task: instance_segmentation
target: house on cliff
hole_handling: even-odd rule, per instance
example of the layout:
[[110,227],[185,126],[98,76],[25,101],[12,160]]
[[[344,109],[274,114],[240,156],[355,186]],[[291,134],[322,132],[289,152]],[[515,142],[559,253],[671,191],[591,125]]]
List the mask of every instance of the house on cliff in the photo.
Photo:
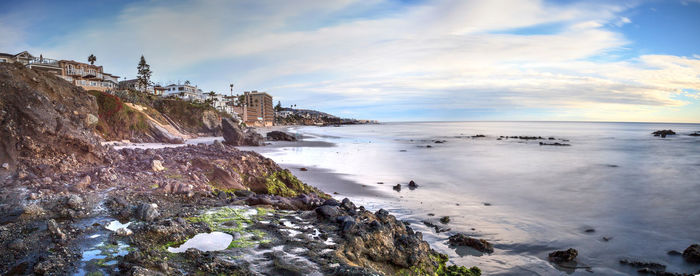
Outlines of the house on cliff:
[[117,87],[119,76],[114,75],[104,72],[102,66],[79,62],[71,60],[58,60],[45,58],[41,54],[38,58],[23,50],[23,52],[13,55],[5,53],[0,53],[0,62],[20,63],[31,69],[46,71],[55,74],[65,80],[77,86],[82,87],[87,90],[95,90],[104,91],[111,90]]

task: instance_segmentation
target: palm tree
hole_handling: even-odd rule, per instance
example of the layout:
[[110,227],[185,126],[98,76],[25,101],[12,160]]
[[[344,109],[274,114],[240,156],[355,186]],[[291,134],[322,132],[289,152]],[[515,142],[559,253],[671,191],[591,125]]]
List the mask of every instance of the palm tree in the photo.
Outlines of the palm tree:
[[96,55],[95,57],[92,53],[88,58],[88,62],[89,61],[91,65],[94,65],[94,63],[96,60]]

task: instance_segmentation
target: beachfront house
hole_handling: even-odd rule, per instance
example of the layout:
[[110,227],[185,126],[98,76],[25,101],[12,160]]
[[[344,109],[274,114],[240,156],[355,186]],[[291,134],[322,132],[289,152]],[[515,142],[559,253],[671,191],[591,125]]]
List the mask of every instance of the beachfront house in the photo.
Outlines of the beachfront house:
[[203,102],[206,98],[201,89],[196,86],[188,84],[170,84],[172,85],[165,86],[164,96],[171,96],[178,97],[185,100],[192,101],[198,100]]
[[82,87],[87,90],[95,90],[104,91],[111,90],[117,87],[119,77],[111,74],[105,73],[103,67],[86,63],[77,62],[72,60],[58,60],[46,58],[41,55],[38,57],[31,55],[28,51],[24,51],[14,55],[4,53],[0,53],[0,62],[20,63],[32,69],[46,71],[55,74],[65,80],[70,82],[75,85]]

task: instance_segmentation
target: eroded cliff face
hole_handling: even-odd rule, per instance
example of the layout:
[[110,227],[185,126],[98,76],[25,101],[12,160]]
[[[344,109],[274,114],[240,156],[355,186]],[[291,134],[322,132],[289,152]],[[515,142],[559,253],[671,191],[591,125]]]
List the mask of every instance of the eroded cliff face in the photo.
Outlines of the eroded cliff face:
[[0,164],[5,165],[0,170],[0,176],[4,177],[15,172],[30,173],[41,175],[50,175],[56,170],[64,170],[74,167],[103,163],[106,150],[100,144],[101,139],[94,133],[93,128],[98,120],[98,108],[94,98],[83,90],[51,74],[28,69],[19,64],[0,64]]

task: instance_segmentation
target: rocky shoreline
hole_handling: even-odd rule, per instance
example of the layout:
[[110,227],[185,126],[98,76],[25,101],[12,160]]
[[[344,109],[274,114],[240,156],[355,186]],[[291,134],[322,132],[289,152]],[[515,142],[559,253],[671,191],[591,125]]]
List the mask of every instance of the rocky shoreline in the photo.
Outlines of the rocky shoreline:
[[[229,274],[242,275],[276,274],[295,275],[480,275],[479,269],[447,265],[447,257],[431,249],[422,236],[384,210],[372,212],[345,199],[339,202],[323,192],[300,181],[289,171],[281,168],[273,161],[254,152],[237,150],[236,145],[262,145],[262,136],[225,118],[222,125],[225,143],[189,145],[176,148],[116,150],[102,144],[103,140],[95,129],[100,111],[94,96],[51,75],[12,65],[0,64],[0,128],[2,132],[0,139],[0,185],[0,244],[3,248],[0,271],[4,275],[46,274],[113,275]],[[196,244],[199,235],[208,234],[224,239],[223,248],[211,250]]]

